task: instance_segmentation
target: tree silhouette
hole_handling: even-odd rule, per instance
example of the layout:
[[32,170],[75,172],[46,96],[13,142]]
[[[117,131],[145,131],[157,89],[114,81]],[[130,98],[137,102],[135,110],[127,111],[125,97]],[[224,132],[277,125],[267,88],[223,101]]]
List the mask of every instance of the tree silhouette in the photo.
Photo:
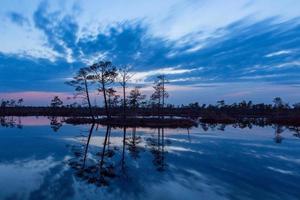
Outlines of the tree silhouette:
[[90,68],[93,73],[93,74],[89,76],[89,79],[91,79],[98,82],[100,85],[98,90],[103,93],[104,102],[105,106],[105,110],[107,118],[110,118],[111,116],[109,111],[109,107],[107,97],[107,90],[109,86],[110,85],[114,82],[117,76],[117,70],[116,68],[111,62],[107,61],[100,61],[100,62],[93,64]]
[[131,79],[133,75],[134,74],[130,73],[131,67],[129,66],[123,66],[118,70],[119,78],[119,82],[122,88],[123,98],[122,97],[123,117],[124,122],[125,124],[126,116],[126,91],[127,85],[130,79]]
[[274,107],[277,108],[282,108],[283,106],[283,102],[281,98],[280,97],[276,97],[273,99]]
[[11,107],[15,107],[16,105],[16,100],[12,99],[9,101],[9,106]]
[[300,103],[299,102],[294,104],[293,103],[293,107],[296,109],[300,109]]
[[9,101],[7,100],[2,99],[1,102],[1,107],[5,108],[6,107],[9,105]]
[[154,91],[154,92],[151,96],[151,100],[157,104],[158,112],[158,117],[160,114],[160,109],[164,110],[165,100],[165,99],[169,97],[169,95],[167,91],[166,92],[165,84],[168,83],[168,82],[165,75],[160,75],[156,77],[158,78],[157,79],[154,83],[154,87],[153,85]]
[[60,99],[58,96],[55,96],[51,101],[51,105],[50,103],[51,107],[58,108],[56,107],[61,107],[63,105],[63,101],[61,100]]
[[221,108],[225,106],[225,101],[223,100],[219,100],[221,101],[217,101],[217,104],[219,108]]
[[18,106],[22,106],[23,101],[24,102],[23,98],[20,98],[20,100],[19,98],[17,102]]
[[87,103],[84,101],[87,101],[88,106],[90,114],[93,120],[94,120],[94,117],[91,104],[88,86],[88,78],[92,69],[86,67],[85,68],[81,68],[73,78],[71,81],[65,82],[69,85],[75,87],[76,94],[75,92],[74,97],[75,98],[79,97],[83,98],[83,103]]
[[136,110],[140,105],[142,101],[146,98],[146,95],[144,95],[139,91],[140,87],[136,86],[135,88],[130,91],[130,94],[128,98],[128,99],[131,109],[132,107],[136,115]]

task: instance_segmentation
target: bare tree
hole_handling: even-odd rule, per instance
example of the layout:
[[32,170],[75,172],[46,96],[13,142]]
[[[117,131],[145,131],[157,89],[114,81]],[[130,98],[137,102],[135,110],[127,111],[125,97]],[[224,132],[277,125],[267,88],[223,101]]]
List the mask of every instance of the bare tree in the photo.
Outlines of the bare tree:
[[158,82],[160,86],[161,84],[162,99],[162,109],[164,109],[165,103],[165,99],[169,97],[169,95],[166,91],[165,86],[165,84],[169,82],[166,80],[166,76],[165,75],[161,75],[159,76],[158,77]]
[[88,88],[89,82],[88,78],[92,69],[85,67],[85,68],[81,68],[73,78],[71,81],[65,83],[69,85],[75,87],[76,94],[75,92],[74,97],[75,98],[79,97],[83,98],[83,102],[87,101],[87,102],[89,109],[90,114],[93,120],[95,119],[93,113],[90,99],[89,90]]
[[92,72],[92,75],[89,76],[89,80],[90,79],[97,81],[100,85],[99,89],[98,90],[103,93],[104,102],[105,106],[105,110],[107,118],[108,118],[112,117],[110,115],[108,103],[107,98],[107,90],[109,86],[110,85],[114,82],[117,76],[117,72],[116,67],[111,63],[113,62],[105,61],[100,61],[100,62],[93,64],[90,68]]
[[160,114],[160,109],[164,110],[165,100],[165,99],[169,97],[169,95],[165,88],[165,84],[168,83],[168,82],[165,75],[159,75],[154,83],[153,89],[154,87],[154,92],[151,96],[151,100],[157,103],[158,111],[158,117]]
[[130,73],[131,67],[129,66],[123,66],[118,70],[119,78],[119,82],[122,87],[123,97],[123,104],[122,102],[123,110],[123,119],[125,123],[126,117],[126,91],[127,85],[130,79],[131,79],[133,75],[134,74]]

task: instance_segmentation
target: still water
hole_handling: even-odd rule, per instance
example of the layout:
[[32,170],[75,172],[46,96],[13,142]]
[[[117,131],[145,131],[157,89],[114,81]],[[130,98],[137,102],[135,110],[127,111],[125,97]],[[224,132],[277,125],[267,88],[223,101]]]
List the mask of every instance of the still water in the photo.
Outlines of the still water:
[[242,199],[300,199],[300,142],[299,133],[286,127],[270,126],[260,127],[256,126],[244,127],[201,124],[198,128],[187,129],[175,129],[117,128],[94,125],[86,125],[74,126],[61,123],[61,118],[29,117],[15,118],[1,119],[0,134],[0,199],[95,199]]

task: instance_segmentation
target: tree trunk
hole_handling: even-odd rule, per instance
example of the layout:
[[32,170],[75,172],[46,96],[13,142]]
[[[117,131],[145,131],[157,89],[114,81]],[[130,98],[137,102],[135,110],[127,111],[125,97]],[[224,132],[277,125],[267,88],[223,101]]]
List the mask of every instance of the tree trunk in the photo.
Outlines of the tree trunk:
[[90,99],[89,94],[87,83],[87,80],[86,79],[84,80],[86,93],[88,104],[89,109],[91,117],[92,117],[93,121],[95,120],[92,110]]
[[163,78],[162,82],[163,80],[162,85],[163,85],[162,88],[163,93],[162,96],[162,115],[163,113],[162,117],[164,120],[164,108],[165,94],[165,88],[164,83],[165,85],[165,80],[163,76]]
[[107,100],[106,93],[105,83],[102,81],[101,81],[103,93],[105,107],[106,115],[109,120],[110,118],[110,113],[109,112]]
[[127,83],[123,82],[123,116],[124,124],[125,126],[126,116],[126,90],[125,92],[126,88],[126,85],[125,84]]
[[161,97],[159,95],[158,102],[158,118],[160,118],[160,107],[161,101]]

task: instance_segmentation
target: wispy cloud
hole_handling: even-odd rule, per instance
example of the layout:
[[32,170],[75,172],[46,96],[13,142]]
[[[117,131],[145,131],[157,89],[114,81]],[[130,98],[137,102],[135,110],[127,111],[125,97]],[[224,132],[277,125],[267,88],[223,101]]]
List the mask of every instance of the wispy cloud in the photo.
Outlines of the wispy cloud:
[[294,67],[300,67],[300,61],[291,61],[293,62],[288,62],[276,65],[277,68],[281,68]]
[[251,80],[266,79],[271,78],[275,78],[279,77],[288,76],[288,74],[269,74],[265,75],[261,75],[247,76],[241,76],[240,79]]
[[292,53],[292,50],[283,50],[275,52],[265,55],[265,57],[270,58],[271,57],[283,55],[290,54]]
[[154,70],[147,71],[141,72],[133,72],[132,81],[133,82],[146,83],[146,80],[151,77],[159,75],[175,75],[189,73],[197,70],[201,70],[203,68],[189,69],[181,69],[178,67],[169,67],[165,68],[161,68]]

